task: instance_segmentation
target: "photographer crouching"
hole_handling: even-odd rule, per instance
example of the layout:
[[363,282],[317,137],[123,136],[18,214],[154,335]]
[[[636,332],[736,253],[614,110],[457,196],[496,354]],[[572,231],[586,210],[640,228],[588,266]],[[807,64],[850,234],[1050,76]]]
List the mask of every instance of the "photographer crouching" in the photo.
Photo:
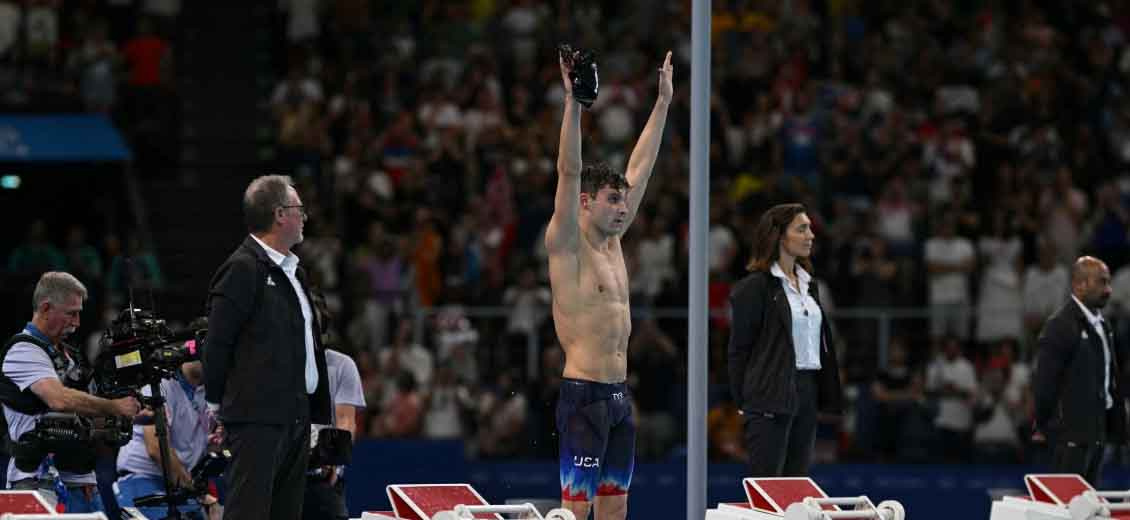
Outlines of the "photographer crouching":
[[[134,417],[140,412],[140,403],[133,397],[105,399],[88,394],[89,374],[83,372],[79,359],[65,351],[63,340],[80,326],[80,316],[87,293],[85,286],[72,275],[64,272],[46,272],[38,281],[33,294],[33,318],[21,332],[11,337],[0,352],[0,401],[3,405],[11,458],[6,476],[10,489],[39,491],[50,504],[64,503],[66,512],[101,512],[103,508],[95,484],[95,444],[98,435],[87,417]],[[59,416],[59,412],[81,416]]]
[[[205,403],[201,361],[191,361],[182,364],[174,379],[163,379],[160,384],[165,402],[169,436],[168,449],[171,456],[166,459],[169,467],[170,483],[175,490],[189,491],[193,498],[177,508],[186,518],[219,519],[219,509],[215,498],[206,493],[206,482],[195,482],[190,470],[199,464],[208,450],[213,421]],[[135,507],[146,517],[152,519],[165,518],[167,505],[140,507],[134,501],[140,497],[165,494],[165,485],[161,465],[162,458],[155,425],[134,425],[131,439],[119,452],[117,460],[118,480],[115,487],[115,495],[120,507]],[[152,393],[148,387],[141,389],[144,396],[149,397]]]

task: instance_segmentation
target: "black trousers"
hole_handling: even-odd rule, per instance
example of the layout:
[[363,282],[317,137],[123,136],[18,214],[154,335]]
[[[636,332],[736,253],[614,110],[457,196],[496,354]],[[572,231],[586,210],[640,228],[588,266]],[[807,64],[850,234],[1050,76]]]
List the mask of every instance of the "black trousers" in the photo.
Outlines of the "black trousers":
[[276,425],[241,423],[225,424],[227,442],[234,458],[225,474],[225,483],[228,491],[224,512],[224,520],[301,520],[309,451],[310,424],[307,419],[296,424]]
[[344,493],[344,480],[340,477],[332,487],[327,480],[314,477],[308,477],[305,492],[305,500],[303,506],[303,519],[308,520],[348,520],[349,516],[346,505]]
[[1109,418],[1111,411],[1107,409],[1107,413],[1099,415],[1099,430],[1104,438],[1095,440],[1081,441],[1054,440],[1052,451],[1052,464],[1054,471],[1061,473],[1075,473],[1080,475],[1093,486],[1098,488],[1101,475],[1101,468],[1106,445],[1105,438],[1112,433],[1108,430],[1112,424]]
[[1106,443],[1093,441],[1082,442],[1061,441],[1056,443],[1053,449],[1052,460],[1053,471],[1057,473],[1074,473],[1080,475],[1093,486],[1098,488],[1101,475],[1101,469]]
[[791,476],[807,476],[814,446],[817,423],[817,388],[816,371],[796,371],[796,381],[799,401],[796,413],[792,415],[755,412],[745,417],[744,432],[745,446],[749,455],[749,477],[757,478]]

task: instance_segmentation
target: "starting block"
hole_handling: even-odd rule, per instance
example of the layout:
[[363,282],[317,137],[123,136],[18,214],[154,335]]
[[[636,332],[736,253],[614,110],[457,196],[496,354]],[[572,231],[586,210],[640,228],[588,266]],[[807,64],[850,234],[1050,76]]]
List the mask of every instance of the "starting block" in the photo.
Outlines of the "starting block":
[[[865,496],[838,498],[829,497],[812,479],[805,477],[789,477],[785,478],[749,478],[742,480],[747,499],[746,503],[722,503],[715,509],[706,511],[706,520],[803,520],[852,519],[905,520],[905,512],[901,504],[895,501],[885,501],[876,506]],[[851,509],[844,509],[840,506],[851,506]]]
[[1130,491],[1096,491],[1091,485],[1077,474],[1031,474],[1025,476],[1025,484],[1030,496],[1024,497],[1006,497],[992,504],[990,520],[1094,520],[1110,518],[1117,519],[1130,519]]
[[42,519],[97,520],[108,520],[103,513],[59,514],[38,492],[29,490],[0,490],[0,520],[38,520]]
[[543,518],[532,504],[516,505],[490,505],[470,484],[404,484],[387,486],[386,491],[393,509],[391,512],[364,512],[361,520],[503,520],[501,514],[524,515],[520,518],[542,520],[576,520],[572,513],[563,509],[555,509]]

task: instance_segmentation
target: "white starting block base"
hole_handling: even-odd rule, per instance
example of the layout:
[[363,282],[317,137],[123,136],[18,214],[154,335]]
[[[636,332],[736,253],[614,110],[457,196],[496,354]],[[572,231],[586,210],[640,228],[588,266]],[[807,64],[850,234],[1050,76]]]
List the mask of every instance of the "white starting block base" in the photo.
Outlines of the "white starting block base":
[[1130,491],[1097,491],[1077,474],[1031,474],[1025,476],[1025,483],[1029,493],[1029,497],[1005,497],[992,503],[990,520],[1077,520],[1130,519]]
[[[814,481],[805,477],[786,478],[748,478],[743,480],[743,487],[748,501],[744,503],[721,503],[717,508],[708,510],[705,516],[706,520],[814,520],[849,519],[905,520],[905,512],[901,504],[895,501],[885,501],[876,506],[865,496],[838,498],[829,497]],[[840,506],[852,506],[849,510]]]
[[406,484],[387,486],[386,491],[393,511],[383,512],[364,512],[360,520],[503,520],[502,514],[519,515],[521,519],[538,520],[576,520],[572,513],[563,509],[552,510],[544,518],[531,503],[512,505],[490,505],[470,484]]
[[36,491],[12,490],[0,490],[0,520],[31,520],[52,519],[87,520],[108,520],[106,516],[102,513],[62,514],[56,513],[54,508]]

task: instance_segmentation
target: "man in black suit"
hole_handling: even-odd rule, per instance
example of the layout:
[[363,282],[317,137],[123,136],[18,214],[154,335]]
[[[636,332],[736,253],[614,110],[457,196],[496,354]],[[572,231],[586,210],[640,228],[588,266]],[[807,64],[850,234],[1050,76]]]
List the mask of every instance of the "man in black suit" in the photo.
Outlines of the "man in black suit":
[[1050,440],[1053,448],[1053,465],[1056,472],[1080,474],[1095,487],[1099,485],[1103,452],[1107,443],[1121,443],[1127,439],[1127,415],[1120,388],[1118,364],[1112,330],[1100,312],[1111,296],[1111,275],[1105,263],[1087,255],[1076,260],[1071,273],[1071,297],[1064,306],[1049,318],[1039,336],[1037,370],[1033,386],[1035,394],[1035,441]]
[[318,328],[304,273],[291,249],[301,241],[306,212],[289,176],[261,176],[250,183],[244,195],[243,208],[250,235],[214,274],[209,295],[209,328],[203,355],[207,404],[224,424],[226,441],[234,456],[226,475],[227,495],[224,519],[300,519],[304,494],[311,422],[329,425],[331,408],[324,350],[319,342]]

